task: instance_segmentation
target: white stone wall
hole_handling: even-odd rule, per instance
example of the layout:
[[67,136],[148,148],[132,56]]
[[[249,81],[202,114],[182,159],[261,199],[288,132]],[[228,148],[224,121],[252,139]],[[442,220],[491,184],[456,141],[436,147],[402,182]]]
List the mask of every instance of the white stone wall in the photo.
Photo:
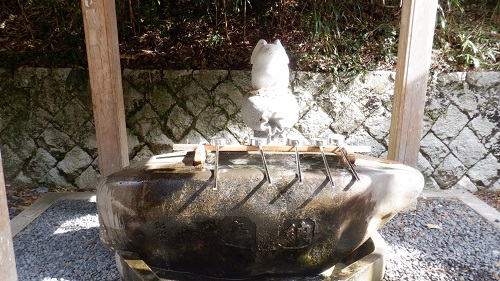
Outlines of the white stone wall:
[[[48,186],[53,185],[86,189],[94,187],[99,178],[97,163],[97,152],[87,71],[72,69],[25,68],[14,72],[0,69],[0,143],[6,180]],[[131,162],[169,151],[174,143],[197,143],[213,136],[224,136],[234,143],[247,143],[252,133],[243,123],[239,111],[241,99],[250,88],[250,71],[193,71],[125,70],[123,74],[124,95]],[[499,179],[499,114],[500,72],[458,73],[442,74],[431,78],[428,90],[418,167],[425,176],[427,188],[446,188],[461,187],[473,191],[486,188],[500,189]],[[349,144],[372,146],[372,156],[386,157],[394,81],[394,72],[377,71],[364,73],[354,77],[336,77],[331,74],[296,72],[291,74],[291,86],[301,108],[301,117],[293,130],[308,139],[327,135],[332,132],[344,134]]]

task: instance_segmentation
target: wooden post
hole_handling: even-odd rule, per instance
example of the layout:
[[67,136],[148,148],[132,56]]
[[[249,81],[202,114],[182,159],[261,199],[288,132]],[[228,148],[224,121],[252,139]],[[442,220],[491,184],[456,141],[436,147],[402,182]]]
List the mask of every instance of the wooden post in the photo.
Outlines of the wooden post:
[[89,69],[93,108],[96,131],[99,160],[100,175],[106,176],[128,165],[129,161],[122,86],[116,19],[115,0],[82,0],[82,7]]
[[0,153],[0,272],[1,280],[10,281],[17,281],[17,274],[15,260],[10,223],[6,194],[5,184],[2,163],[1,151]]
[[395,86],[391,122],[388,153],[388,159],[397,161],[416,168],[419,151],[427,86],[429,71],[437,8],[437,0],[404,0],[403,5],[399,39]]

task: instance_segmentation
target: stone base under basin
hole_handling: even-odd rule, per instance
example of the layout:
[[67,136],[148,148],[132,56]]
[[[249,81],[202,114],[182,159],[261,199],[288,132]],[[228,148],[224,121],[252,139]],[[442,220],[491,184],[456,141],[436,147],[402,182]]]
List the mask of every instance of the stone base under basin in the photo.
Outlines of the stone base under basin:
[[[377,231],[371,237],[350,255],[330,269],[317,276],[298,276],[276,277],[260,277],[245,280],[262,281],[341,281],[339,280],[352,281],[375,281],[382,280],[385,270],[385,265],[386,243]],[[230,279],[223,279],[205,278],[195,274],[167,271],[148,266],[141,258],[125,257],[115,253],[117,268],[125,281],[145,281],[154,280],[163,281],[186,280],[191,281],[195,280],[199,281],[204,280],[232,280]]]

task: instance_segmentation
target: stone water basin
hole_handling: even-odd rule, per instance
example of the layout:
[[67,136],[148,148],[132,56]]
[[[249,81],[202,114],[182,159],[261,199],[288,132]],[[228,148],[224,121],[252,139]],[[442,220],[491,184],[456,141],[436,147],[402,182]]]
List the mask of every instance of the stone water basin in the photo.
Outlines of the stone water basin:
[[147,161],[136,163],[103,179],[98,187],[97,204],[100,223],[100,238],[108,248],[120,255],[140,258],[153,268],[158,268],[164,271],[183,272],[209,278],[232,279],[242,279],[266,276],[293,276],[316,275],[331,267],[352,253],[398,212],[404,209],[419,196],[424,184],[423,176],[413,168],[385,160],[357,155],[355,167],[360,178],[358,182],[337,155],[327,155],[335,186],[330,185],[321,155],[300,154],[303,179],[301,184],[297,178],[294,154],[280,153],[266,154],[272,184],[269,184],[264,174],[260,155],[255,153],[220,153],[218,190],[214,190],[213,169],[209,163],[202,169],[192,166],[193,152],[182,152],[155,156]]

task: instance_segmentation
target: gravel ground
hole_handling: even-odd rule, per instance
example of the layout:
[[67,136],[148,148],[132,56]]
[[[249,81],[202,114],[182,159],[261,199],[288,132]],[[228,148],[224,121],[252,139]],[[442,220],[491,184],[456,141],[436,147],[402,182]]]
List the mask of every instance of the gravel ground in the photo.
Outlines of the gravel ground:
[[[444,199],[419,199],[416,211],[398,215],[380,230],[388,245],[387,266],[385,280],[495,280],[499,280],[500,270],[500,231],[491,225],[466,205],[456,200]],[[61,280],[121,280],[115,266],[114,256],[100,243],[98,236],[98,224],[95,203],[81,200],[62,200],[51,207],[14,238],[14,243],[19,280]]]
[[102,245],[98,237],[98,222],[95,202],[90,202],[83,200],[62,200],[53,205],[27,227],[15,236],[13,240],[19,281],[28,280],[58,281],[73,280],[89,281],[94,280],[99,281],[122,280],[116,268],[114,256]]
[[380,233],[388,245],[387,266],[384,280],[495,280],[499,280],[500,272],[500,230],[490,224],[469,207],[459,201],[450,199],[419,199],[416,210],[403,214],[399,214],[381,229]]

